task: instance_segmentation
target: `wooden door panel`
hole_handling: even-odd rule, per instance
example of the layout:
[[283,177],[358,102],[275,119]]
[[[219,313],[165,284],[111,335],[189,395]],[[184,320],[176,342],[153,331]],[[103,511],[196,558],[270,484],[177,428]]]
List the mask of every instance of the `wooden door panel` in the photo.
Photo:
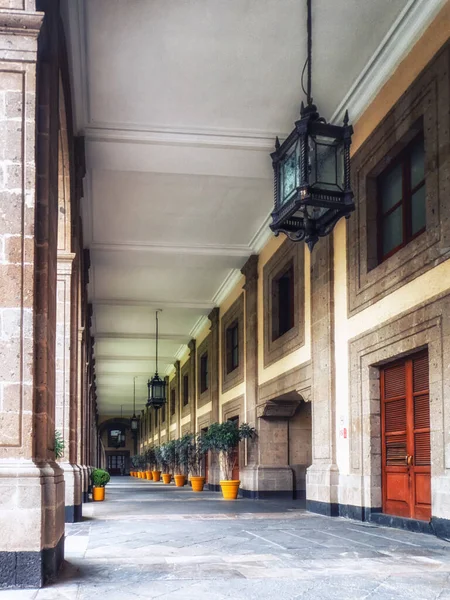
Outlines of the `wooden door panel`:
[[427,352],[383,368],[381,374],[382,456],[383,508],[384,512],[395,515],[420,519],[429,519],[431,515],[431,466],[428,360]]

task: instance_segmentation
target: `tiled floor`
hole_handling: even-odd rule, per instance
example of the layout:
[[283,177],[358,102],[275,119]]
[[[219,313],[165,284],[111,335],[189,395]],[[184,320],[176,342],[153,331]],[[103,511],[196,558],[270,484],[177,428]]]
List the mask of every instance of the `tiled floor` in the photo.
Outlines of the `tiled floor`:
[[107,502],[83,505],[84,519],[82,523],[66,526],[66,566],[58,582],[41,590],[11,591],[0,592],[0,600],[92,600],[100,596],[106,600],[171,599],[218,600],[222,599],[383,600],[450,600],[450,544],[432,536],[412,533],[336,518],[331,519],[306,513],[296,503],[243,500],[225,503],[217,493],[195,494],[187,488],[181,489],[129,478],[117,478],[107,486]]

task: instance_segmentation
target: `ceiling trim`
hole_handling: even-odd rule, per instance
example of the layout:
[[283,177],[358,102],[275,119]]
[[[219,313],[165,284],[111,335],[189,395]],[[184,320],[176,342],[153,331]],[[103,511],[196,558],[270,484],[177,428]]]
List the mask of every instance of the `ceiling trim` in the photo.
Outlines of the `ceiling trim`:
[[348,109],[351,121],[356,122],[363,113],[402,60],[420,37],[429,24],[448,0],[409,0],[387,33],[364,69],[355,81],[331,117],[331,123],[343,118],[346,109]]
[[138,244],[127,243],[121,244],[93,243],[90,246],[90,251],[117,252],[129,251],[134,252],[148,252],[160,254],[186,254],[214,256],[227,256],[248,257],[251,253],[251,248],[247,245],[224,245],[220,244],[202,245],[192,245],[188,246],[164,243],[165,242],[143,242]]
[[208,316],[204,315],[199,318],[194,326],[191,330],[189,334],[191,338],[195,339],[197,338],[199,334],[207,324],[209,321]]
[[131,307],[137,307],[159,309],[163,307],[167,309],[177,308],[184,309],[192,309],[198,311],[208,311],[214,308],[215,304],[211,302],[179,301],[143,301],[128,299],[112,299],[101,298],[90,300],[93,305],[98,306]]
[[217,306],[220,306],[222,303],[235,287],[242,276],[240,269],[232,269],[227,276],[212,299],[213,303]]
[[[156,334],[150,333],[122,333],[104,332],[102,333],[98,333],[95,337],[96,341],[104,339],[138,340],[156,340]],[[191,340],[190,336],[182,334],[170,334],[158,333],[158,340],[173,341],[183,343],[187,343]]]
[[184,130],[180,128],[174,129],[167,127],[136,124],[132,127],[122,124],[118,125],[108,122],[97,122],[87,127],[85,133],[88,142],[100,142],[149,144],[200,147],[214,147],[223,149],[263,151],[273,150],[276,133],[272,132],[262,132],[246,130],[229,130],[208,128],[202,129],[188,129]]
[[[156,357],[119,355],[100,355],[96,357],[96,367],[99,363],[99,361],[114,362],[125,361],[148,362],[155,361]],[[162,363],[173,362],[173,356],[158,356],[158,361]]]

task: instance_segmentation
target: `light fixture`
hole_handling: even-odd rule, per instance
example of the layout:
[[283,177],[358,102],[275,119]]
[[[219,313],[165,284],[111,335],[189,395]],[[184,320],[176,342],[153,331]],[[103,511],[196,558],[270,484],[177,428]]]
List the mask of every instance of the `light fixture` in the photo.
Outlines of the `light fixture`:
[[161,310],[156,310],[156,367],[155,374],[151,380],[148,380],[148,398],[146,406],[148,407],[152,407],[157,410],[163,406],[166,402],[166,382],[158,376],[158,370],[158,313]]
[[132,432],[137,432],[138,428],[138,419],[135,414],[135,406],[136,392],[136,388],[135,384],[136,376],[133,379],[134,388],[133,391],[133,415],[131,419],[130,420],[130,427]]
[[[329,234],[342,216],[348,218],[354,209],[354,204],[350,178],[350,148],[353,129],[349,123],[348,112],[345,113],[343,126],[329,124],[319,115],[311,94],[312,62],[312,0],[307,0],[307,35],[308,39],[307,58],[302,76],[302,87],[307,97],[307,106],[302,102],[300,119],[296,123],[293,131],[282,144],[276,139],[275,150],[271,155],[274,172],[274,206],[271,228],[275,234],[284,233],[294,242],[305,240],[311,252],[319,238]],[[307,91],[303,86],[303,75],[307,65]]]

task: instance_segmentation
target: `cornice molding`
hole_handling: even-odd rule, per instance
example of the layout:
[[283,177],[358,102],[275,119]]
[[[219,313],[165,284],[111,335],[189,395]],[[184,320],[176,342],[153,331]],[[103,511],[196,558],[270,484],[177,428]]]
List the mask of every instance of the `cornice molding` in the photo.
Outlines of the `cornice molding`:
[[204,315],[199,318],[194,326],[191,330],[189,334],[191,337],[196,339],[203,328],[207,325],[208,321],[208,316]]
[[240,280],[242,275],[239,269],[232,269],[222,284],[219,288],[212,300],[215,306],[220,306],[222,303],[231,292]]
[[433,19],[448,0],[409,0],[408,4],[403,9],[364,68],[332,115],[330,122],[337,122],[343,118],[345,110],[349,111],[350,118],[353,123],[357,121],[398,66],[421,36]]
[[33,12],[21,10],[5,9],[0,9],[0,33],[12,34],[16,35],[33,37],[37,38],[39,34],[45,14],[41,12]]
[[121,252],[125,251],[136,252],[149,252],[161,254],[185,254],[213,256],[226,256],[249,257],[251,253],[251,248],[246,245],[233,245],[217,244],[195,245],[183,245],[169,244],[163,242],[134,243],[123,244],[117,244],[95,243],[90,244],[90,248],[91,252],[97,251],[108,252]]

